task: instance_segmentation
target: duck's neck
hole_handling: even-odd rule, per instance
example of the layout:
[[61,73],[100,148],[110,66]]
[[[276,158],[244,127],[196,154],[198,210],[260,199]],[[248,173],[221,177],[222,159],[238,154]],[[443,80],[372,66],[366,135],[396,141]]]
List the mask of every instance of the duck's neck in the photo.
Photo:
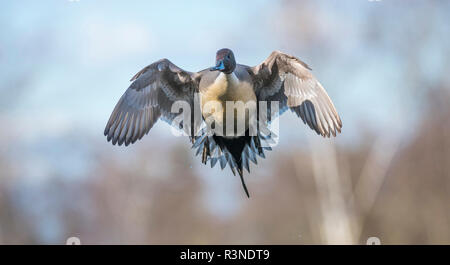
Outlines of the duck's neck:
[[227,82],[228,83],[235,84],[233,83],[238,83],[239,81],[237,77],[234,72],[229,73],[225,73],[221,72],[217,78],[219,80],[223,80]]

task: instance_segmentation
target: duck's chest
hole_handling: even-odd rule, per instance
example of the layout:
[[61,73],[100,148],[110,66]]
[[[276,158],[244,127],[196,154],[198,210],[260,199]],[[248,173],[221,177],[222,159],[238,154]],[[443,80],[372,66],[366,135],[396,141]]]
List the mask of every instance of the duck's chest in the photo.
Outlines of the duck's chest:
[[234,123],[237,123],[239,119],[237,113],[245,113],[247,109],[249,114],[245,116],[245,127],[248,127],[248,120],[254,120],[256,116],[256,96],[251,82],[241,80],[234,74],[227,75],[222,73],[220,73],[212,83],[201,90],[201,100],[202,114],[208,124],[215,121],[216,125],[226,128],[227,113],[229,112],[233,117]]
[[210,101],[218,101],[224,103],[227,101],[241,101],[245,103],[249,101],[256,101],[256,97],[253,88],[253,84],[250,82],[239,80],[234,73],[228,75],[223,73],[220,73],[213,82],[206,87],[201,94],[202,102],[202,106],[206,103]]

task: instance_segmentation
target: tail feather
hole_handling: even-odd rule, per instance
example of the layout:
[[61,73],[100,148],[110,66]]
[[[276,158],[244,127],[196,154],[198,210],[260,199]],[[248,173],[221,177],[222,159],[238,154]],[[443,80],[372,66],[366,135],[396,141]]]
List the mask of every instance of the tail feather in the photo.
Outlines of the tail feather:
[[206,164],[209,160],[212,168],[219,162],[222,169],[228,164],[234,176],[238,173],[244,190],[247,196],[250,197],[243,175],[243,171],[244,167],[249,173],[250,171],[249,161],[251,161],[255,164],[257,164],[257,158],[256,154],[265,159],[264,150],[270,150],[270,149],[261,145],[261,139],[266,140],[261,135],[255,136],[247,136],[249,135],[233,138],[227,138],[214,135],[210,136],[203,134],[200,136],[196,137],[195,142],[193,139],[193,148],[198,148],[196,153],[198,156],[202,152],[202,163]]
[[249,192],[246,185],[244,178],[243,179],[242,165],[240,165],[240,169],[238,166],[238,170],[240,177],[243,188],[248,198],[250,198]]

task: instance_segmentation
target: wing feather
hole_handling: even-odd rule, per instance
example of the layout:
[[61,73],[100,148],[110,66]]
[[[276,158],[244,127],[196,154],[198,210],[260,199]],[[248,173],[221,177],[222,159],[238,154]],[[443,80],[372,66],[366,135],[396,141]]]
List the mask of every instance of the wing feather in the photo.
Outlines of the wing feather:
[[275,50],[264,62],[257,66],[247,69],[254,81],[255,87],[255,92],[259,101],[278,101],[280,104],[280,114],[289,107],[294,112],[313,130],[317,133],[325,137],[336,136],[337,133],[341,132],[342,122],[334,105],[324,88],[312,74],[308,65],[297,58]]
[[107,123],[104,133],[108,140],[115,144],[121,145],[123,144],[128,145],[134,143],[148,133],[158,119],[162,118],[170,123],[180,113],[172,113],[171,108],[173,103],[179,100],[188,102],[193,111],[194,95],[198,88],[198,83],[197,74],[185,71],[175,65],[166,59],[162,59],[144,68],[132,77],[132,83],[119,100],[112,113]]

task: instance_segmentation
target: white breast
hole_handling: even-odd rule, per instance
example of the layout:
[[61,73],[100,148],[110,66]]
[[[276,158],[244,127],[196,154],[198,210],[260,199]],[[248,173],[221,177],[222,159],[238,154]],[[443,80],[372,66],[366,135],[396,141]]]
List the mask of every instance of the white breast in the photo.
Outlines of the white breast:
[[[220,72],[215,81],[201,94],[201,99],[202,113],[207,123],[211,123],[214,121],[216,125],[226,129],[227,137],[232,132],[234,132],[233,127],[226,126],[227,106],[232,108],[228,110],[232,112],[229,117],[234,117],[234,127],[240,127],[236,123],[249,124],[249,120],[256,120],[256,97],[251,83],[240,81],[234,73],[228,75]],[[243,116],[236,114],[240,113],[244,113],[247,108],[250,114],[246,120],[242,120]],[[247,125],[244,129],[248,129]]]

